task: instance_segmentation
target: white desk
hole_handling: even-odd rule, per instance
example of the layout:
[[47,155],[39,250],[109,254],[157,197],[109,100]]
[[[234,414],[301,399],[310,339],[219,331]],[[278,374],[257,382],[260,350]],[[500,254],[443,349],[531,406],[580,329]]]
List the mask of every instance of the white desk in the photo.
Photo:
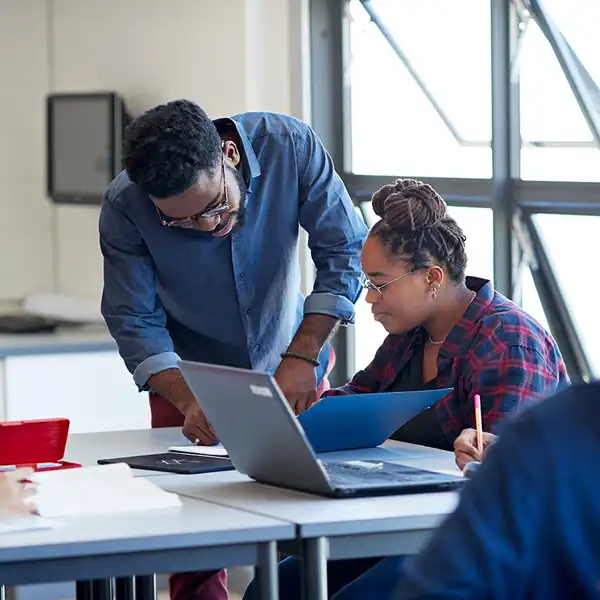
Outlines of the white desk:
[[[86,466],[96,466],[98,459],[105,458],[121,457],[168,452],[168,446],[189,444],[188,440],[182,435],[181,428],[164,428],[160,429],[145,429],[76,434],[69,435],[65,458]],[[142,470],[133,470],[136,476],[160,475],[165,473]]]
[[[69,436],[65,459],[87,466],[95,466],[99,458],[110,458],[167,452],[170,446],[190,444],[181,432],[181,428],[161,428],[159,429],[139,429],[133,430],[75,434]],[[377,448],[361,451],[361,457],[365,460],[406,460],[429,459],[436,460],[440,455],[437,450],[421,446],[391,441],[386,443],[386,448]],[[323,454],[322,458],[329,460],[347,460],[356,457],[356,451]],[[161,475],[167,475],[167,473],[138,470],[133,470],[137,476]]]
[[52,529],[0,535],[0,585],[17,585],[75,580],[93,580],[146,574],[220,569],[225,567],[258,564],[261,575],[261,597],[276,600],[277,565],[276,542],[295,539],[295,527],[288,523],[206,502],[184,498],[182,508],[115,515],[61,519],[62,526]]
[[[206,501],[293,524],[302,543],[300,551],[296,546],[293,550],[302,554],[306,568],[307,596],[310,600],[323,600],[326,596],[326,559],[340,559],[417,553],[444,517],[453,512],[458,500],[458,493],[427,494],[347,499],[326,499],[317,496],[261,485],[234,471],[199,475],[175,475],[144,472],[145,476],[152,476],[156,484],[165,489],[187,497]],[[70,459],[87,464],[94,464],[98,457],[122,456],[166,451],[169,446],[183,439],[179,429],[162,429],[151,431],[119,432],[104,434],[90,434],[70,437],[67,455]],[[409,444],[391,442],[384,448],[321,455],[323,459],[346,460],[359,457],[363,459],[388,460],[432,470],[455,470],[453,454]]]
[[[301,547],[291,547],[290,551],[302,555],[305,570],[304,581],[307,588],[307,600],[325,600],[327,584],[326,573],[327,560],[411,554],[418,552],[442,520],[455,509],[459,498],[457,492],[348,499],[329,499],[259,484],[236,472],[227,472],[190,476],[175,475],[155,479],[158,486],[181,495],[205,500],[294,523],[298,528],[298,536],[302,542]],[[424,468],[424,462],[429,461],[428,469],[436,459],[420,459],[409,461]]]

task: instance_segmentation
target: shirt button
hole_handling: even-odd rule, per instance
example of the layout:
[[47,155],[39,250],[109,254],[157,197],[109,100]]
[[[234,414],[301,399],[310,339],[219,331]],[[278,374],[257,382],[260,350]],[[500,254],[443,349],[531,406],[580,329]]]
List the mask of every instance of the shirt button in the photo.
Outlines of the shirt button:
[[241,272],[239,275],[240,279],[244,279],[246,275],[245,272]]
[[245,313],[248,317],[251,313],[251,309],[247,309],[245,312]]
[[256,353],[260,348],[260,345],[259,344],[255,344],[253,347],[253,349]]

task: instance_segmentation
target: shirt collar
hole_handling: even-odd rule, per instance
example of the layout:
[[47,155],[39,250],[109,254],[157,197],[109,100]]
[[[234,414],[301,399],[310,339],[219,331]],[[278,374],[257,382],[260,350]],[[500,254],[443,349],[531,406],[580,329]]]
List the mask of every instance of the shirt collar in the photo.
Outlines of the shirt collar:
[[242,158],[245,163],[245,167],[247,167],[250,179],[249,184],[251,185],[253,179],[261,175],[261,168],[256,155],[246,132],[241,123],[232,118],[226,117],[228,118],[220,118],[213,121],[218,131],[222,130],[227,125],[232,124],[234,125],[242,143]]
[[465,336],[482,317],[485,314],[493,300],[495,292],[491,282],[488,280],[476,277],[466,277],[466,285],[468,289],[475,292],[476,296],[466,310],[463,315],[453,328],[440,349],[440,353],[451,355],[455,355],[460,347],[464,344]]

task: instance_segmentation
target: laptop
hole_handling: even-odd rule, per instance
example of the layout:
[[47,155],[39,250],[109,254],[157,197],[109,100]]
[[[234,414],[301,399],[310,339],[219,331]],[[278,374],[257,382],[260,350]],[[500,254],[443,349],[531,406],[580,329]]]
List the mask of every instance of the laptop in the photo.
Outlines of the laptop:
[[324,462],[318,459],[305,433],[274,379],[267,374],[243,369],[180,361],[179,368],[238,471],[261,483],[335,498],[449,491],[459,488],[465,481],[462,477],[428,471],[387,462],[360,460]]

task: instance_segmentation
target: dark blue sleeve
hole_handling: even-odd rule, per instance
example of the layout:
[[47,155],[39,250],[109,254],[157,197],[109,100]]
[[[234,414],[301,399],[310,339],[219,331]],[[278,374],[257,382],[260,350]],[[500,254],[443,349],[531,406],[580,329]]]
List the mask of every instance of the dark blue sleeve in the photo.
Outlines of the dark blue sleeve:
[[545,499],[552,468],[552,449],[550,436],[538,426],[534,412],[526,411],[518,420],[506,427],[500,439],[491,451],[474,478],[465,486],[456,512],[448,518],[419,556],[407,560],[394,600],[422,599],[435,600],[463,599],[510,600],[523,597],[528,586],[533,563],[538,559],[537,548],[548,510]]
[[359,277],[361,270],[360,255],[367,232],[367,227],[355,208],[341,179],[335,170],[333,162],[322,143],[310,127],[306,126],[302,135],[298,134],[294,136],[300,181],[300,208],[299,217],[300,225],[307,231],[309,238],[308,242],[317,273],[312,293],[306,298],[304,314],[315,313],[327,314],[347,322],[354,322],[354,305],[361,292]]
[[144,242],[133,222],[105,198],[102,205],[99,223],[100,245],[103,257],[104,283],[101,310],[110,332],[116,341],[121,355],[140,389],[145,389],[150,376],[164,370],[177,367],[179,357],[174,351],[173,343],[166,328],[166,316],[156,290],[156,275],[154,263]]

